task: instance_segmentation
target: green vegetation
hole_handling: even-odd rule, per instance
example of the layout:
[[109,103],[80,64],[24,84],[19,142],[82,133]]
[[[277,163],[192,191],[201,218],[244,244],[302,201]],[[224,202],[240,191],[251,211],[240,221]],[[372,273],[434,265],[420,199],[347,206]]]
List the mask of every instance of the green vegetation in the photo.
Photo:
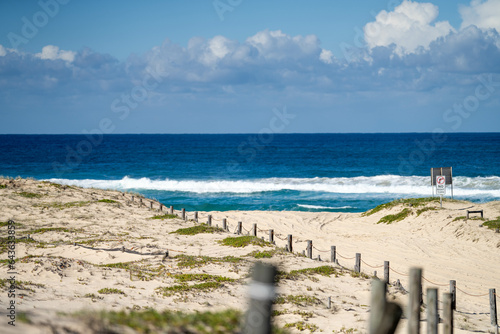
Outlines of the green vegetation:
[[74,201],[76,202],[61,203],[59,202],[43,203],[35,205],[35,207],[41,207],[46,209],[50,208],[54,208],[62,210],[65,209],[76,207],[81,207],[86,206],[92,203],[91,201]]
[[292,312],[291,312],[286,309],[282,310],[273,310],[271,316],[273,317],[282,315],[291,314],[299,315],[304,319],[306,320],[314,316],[313,312],[311,312],[296,310]]
[[169,233],[171,234],[190,235],[194,235],[202,233],[210,233],[221,232],[225,231],[223,229],[210,226],[206,225],[197,225],[192,227],[186,228],[182,228],[172,232]]
[[[127,312],[123,311],[103,311],[99,313],[84,313],[76,314],[75,316],[82,319],[86,323],[93,323],[102,333],[121,332],[127,332],[119,326],[128,327],[138,333],[181,333],[204,334],[216,334],[239,333],[242,331],[241,322],[242,315],[240,311],[234,310],[227,310],[219,312],[200,312],[188,313],[169,311],[159,312],[153,309],[146,309],[148,310]],[[273,334],[283,334],[287,333],[284,329],[273,328]]]
[[32,292],[36,292],[30,287],[32,287],[44,288],[46,286],[44,284],[34,283],[30,281],[19,281],[15,280],[14,282],[11,281],[7,279],[0,279],[0,289],[5,290],[6,290],[10,289],[12,282],[16,290],[24,290]]
[[437,210],[435,209],[437,208],[431,207],[425,207],[421,209],[418,209],[417,212],[417,217],[421,215],[423,213],[427,211]]
[[148,219],[173,219],[178,218],[177,215],[171,214],[166,214],[162,215],[156,215]]
[[[0,227],[5,227],[9,225],[9,222],[0,222]],[[25,226],[19,223],[15,222],[14,225],[17,228],[22,228]]]
[[179,285],[175,285],[166,287],[160,287],[156,289],[157,293],[161,293],[164,296],[170,296],[176,293],[184,293],[194,291],[211,291],[218,288],[223,285],[219,282],[204,282],[199,284],[189,285],[185,283]]
[[108,199],[102,199],[100,200],[99,200],[96,202],[103,203],[118,204],[120,203],[114,200]]
[[55,227],[51,228],[40,228],[27,231],[24,232],[27,234],[33,234],[49,232],[66,232],[68,233],[75,232],[78,230],[59,227]]
[[482,224],[484,226],[488,227],[490,229],[497,230],[495,229],[500,229],[500,216],[493,220],[487,221]]
[[339,331],[335,331],[334,329],[333,333],[346,334],[353,334],[353,333],[358,331],[357,329],[351,328],[347,329],[344,325]]
[[254,236],[242,236],[238,237],[228,237],[222,240],[218,241],[221,244],[226,246],[237,247],[245,247],[251,244],[263,247],[264,246],[274,246],[274,245],[270,243],[258,238]]
[[309,324],[304,322],[304,321],[300,321],[298,322],[290,323],[286,323],[284,327],[287,328],[296,328],[300,331],[309,330],[311,334],[312,333],[318,330],[320,328],[318,326],[314,324]]
[[62,189],[66,188],[75,189],[71,186],[67,186],[55,183],[48,181],[41,181],[41,183],[51,186],[56,187],[54,188]]
[[125,294],[122,290],[114,288],[104,288],[99,290],[98,289],[98,293],[103,294]]
[[299,306],[317,305],[321,304],[321,301],[317,298],[313,296],[301,295],[283,295],[276,297],[274,301],[274,304],[284,304],[288,303],[293,304]]
[[21,193],[16,193],[17,195],[27,198],[40,198],[44,196],[45,195],[39,194],[28,192],[19,192]]
[[351,271],[350,273],[351,277],[356,278],[360,278],[369,279],[370,277],[370,276],[366,274],[361,272]]
[[310,268],[306,268],[298,270],[293,270],[288,273],[283,271],[278,271],[276,278],[277,282],[283,279],[296,280],[302,276],[311,276],[317,274],[325,276],[329,276],[334,275],[337,277],[343,275],[343,273],[338,271],[336,268],[329,266],[319,266],[321,267]]
[[289,254],[282,249],[275,248],[277,249],[266,250],[262,251],[254,251],[246,255],[246,256],[250,256],[258,259],[263,258],[272,258],[274,255],[279,254],[280,254],[284,255]]
[[124,262],[112,263],[108,264],[98,265],[100,267],[112,268],[123,269],[127,270],[131,269],[131,265],[137,263],[136,261],[132,261],[130,262]]
[[220,282],[234,282],[235,280],[227,277],[215,275],[203,274],[174,274],[176,275],[171,275],[179,282],[198,281],[205,282],[209,281]]
[[176,266],[183,268],[189,267],[190,268],[200,267],[210,263],[233,263],[235,264],[244,261],[240,258],[231,256],[227,256],[222,258],[211,257],[207,256],[197,256],[179,255],[175,257],[178,261]]
[[423,198],[417,198],[399,199],[386,203],[380,205],[372,209],[367,211],[362,214],[364,216],[369,216],[380,211],[384,209],[390,209],[398,205],[406,205],[414,207],[424,206],[430,203],[435,202],[439,202],[439,198],[431,197],[427,197]]
[[0,189],[4,189],[8,187],[4,184],[0,184]]
[[453,218],[453,221],[466,220],[466,216],[460,216],[458,218],[457,216],[454,220]]
[[410,209],[406,208],[400,212],[396,214],[388,215],[381,218],[378,222],[378,224],[381,223],[392,224],[390,223],[397,222],[403,220],[411,214],[412,212]]

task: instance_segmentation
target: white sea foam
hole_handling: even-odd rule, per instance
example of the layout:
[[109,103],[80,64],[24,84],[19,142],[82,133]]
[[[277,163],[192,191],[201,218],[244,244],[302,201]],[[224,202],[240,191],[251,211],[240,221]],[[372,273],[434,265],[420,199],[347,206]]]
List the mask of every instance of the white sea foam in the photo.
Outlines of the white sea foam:
[[308,209],[316,209],[320,210],[327,209],[351,209],[354,207],[348,206],[333,207],[317,205],[298,204],[297,205],[298,207],[300,207]]
[[[349,194],[392,194],[415,195],[427,195],[431,194],[430,177],[412,176],[381,175],[372,177],[330,178],[272,178],[249,180],[155,180],[148,178],[135,178],[125,177],[120,180],[106,180],[86,179],[82,180],[60,179],[50,179],[49,181],[62,184],[107,189],[129,190],[134,189],[202,193],[235,193],[239,194],[290,190]],[[459,177],[454,177],[454,196],[471,196],[500,198],[500,177],[496,176],[486,177]],[[447,194],[451,190],[448,186]]]

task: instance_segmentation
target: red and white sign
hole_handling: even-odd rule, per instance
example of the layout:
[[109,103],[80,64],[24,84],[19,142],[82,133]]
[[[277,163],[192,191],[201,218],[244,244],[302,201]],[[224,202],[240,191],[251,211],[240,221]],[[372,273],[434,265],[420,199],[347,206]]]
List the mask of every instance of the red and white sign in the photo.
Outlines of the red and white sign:
[[445,195],[446,189],[446,177],[444,176],[436,176],[436,184],[437,194],[440,195]]

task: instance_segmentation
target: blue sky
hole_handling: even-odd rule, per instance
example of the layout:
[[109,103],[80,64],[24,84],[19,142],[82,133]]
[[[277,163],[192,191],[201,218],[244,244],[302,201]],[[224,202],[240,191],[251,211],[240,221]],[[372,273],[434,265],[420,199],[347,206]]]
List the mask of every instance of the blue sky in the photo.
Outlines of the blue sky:
[[[278,132],[444,132],[500,131],[500,0],[446,1],[310,1],[217,0],[213,1],[97,1],[55,0],[23,1],[3,0],[0,4],[0,133],[83,133],[100,131],[111,133],[254,133],[268,129]],[[283,121],[282,126],[272,126],[276,117]]]

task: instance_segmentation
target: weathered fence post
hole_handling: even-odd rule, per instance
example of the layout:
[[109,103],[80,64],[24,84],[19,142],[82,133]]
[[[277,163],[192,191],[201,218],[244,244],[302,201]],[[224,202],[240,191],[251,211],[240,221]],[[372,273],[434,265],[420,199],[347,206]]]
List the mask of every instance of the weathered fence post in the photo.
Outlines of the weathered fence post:
[[182,219],[185,220],[186,220],[186,215],[185,208],[182,208]]
[[307,240],[307,257],[311,259],[312,259],[312,240]]
[[195,211],[194,215],[194,219],[197,223],[198,221],[198,211]]
[[227,219],[225,218],[223,218],[222,223],[222,228],[223,230],[227,230]]
[[360,253],[356,253],[355,265],[354,270],[355,272],[360,273],[361,271],[361,255]]
[[369,329],[369,333],[371,334],[375,333],[379,327],[382,320],[386,305],[386,292],[387,288],[385,282],[381,281],[377,279],[373,279],[371,283],[371,293],[370,306]]
[[450,293],[444,293],[443,296],[443,334],[453,334],[453,314],[452,301],[453,295]]
[[253,228],[252,230],[253,236],[257,236],[257,224],[255,223],[253,224]]
[[331,297],[328,297],[327,304],[327,308],[330,309],[331,309]]
[[275,292],[274,283],[276,272],[276,267],[258,262],[253,269],[252,281],[249,288],[249,292],[250,300],[249,307],[246,313],[243,331],[244,334],[271,334],[271,322],[272,306]]
[[132,194],[131,199],[131,201],[134,202],[134,196]]
[[427,334],[438,334],[439,315],[438,312],[438,288],[428,288],[427,291]]
[[456,281],[454,280],[450,280],[450,292],[452,295],[452,309],[455,310],[456,310]]
[[385,282],[378,279],[372,280],[372,285],[369,326],[369,334],[394,334],[402,314],[402,310],[400,306],[395,303],[387,302],[386,297],[387,286]]
[[489,289],[490,309],[490,313],[491,325],[493,325],[496,329],[498,326],[497,314],[496,301],[496,291],[493,287],[493,289]]
[[336,262],[336,246],[331,246],[331,262],[335,264]]
[[270,243],[274,243],[274,231],[273,229],[269,229],[269,241]]
[[292,240],[292,236],[290,233],[287,237],[287,244],[288,250],[289,252],[293,252]]
[[240,235],[242,234],[242,223],[240,220],[238,223],[237,234]]
[[390,276],[389,272],[390,268],[390,264],[389,261],[384,261],[384,280],[388,285],[390,281],[389,282]]
[[153,209],[153,202],[150,202],[150,209]]
[[421,303],[422,283],[421,285],[422,269],[420,268],[411,268],[410,270],[409,287],[410,291],[409,292],[408,317],[408,334],[420,334],[420,309]]
[[212,216],[210,215],[208,215],[207,224],[209,226],[213,225],[212,224]]
[[141,207],[143,203],[143,202],[142,198],[140,198],[139,200]]
[[159,210],[160,211],[164,210],[163,209],[163,204],[160,203]]
[[173,215],[174,213],[174,207],[172,206],[170,206],[170,215]]

